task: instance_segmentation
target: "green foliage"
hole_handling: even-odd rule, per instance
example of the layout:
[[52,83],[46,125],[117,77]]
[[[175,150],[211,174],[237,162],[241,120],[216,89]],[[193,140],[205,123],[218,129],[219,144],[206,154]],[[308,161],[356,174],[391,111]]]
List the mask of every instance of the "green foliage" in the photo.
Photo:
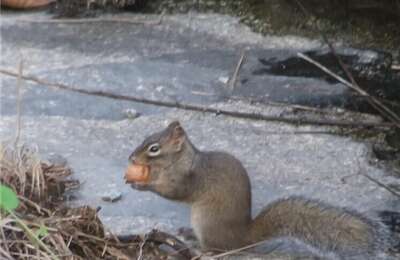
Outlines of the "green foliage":
[[36,237],[41,238],[42,238],[48,235],[48,230],[46,226],[42,224],[39,229],[35,232]]
[[9,187],[5,185],[1,184],[0,185],[0,208],[1,208],[8,212],[13,210],[17,208],[19,204],[19,200],[16,193]]
[[35,246],[43,248],[49,254],[51,259],[56,260],[60,259],[44,244],[40,238],[42,238],[48,235],[48,231],[47,227],[42,224],[38,230],[34,233],[32,229],[27,226],[25,222],[12,212],[17,208],[19,204],[19,200],[16,193],[9,187],[0,183],[0,208],[6,211],[10,216],[14,218],[16,222],[25,232],[28,237]]

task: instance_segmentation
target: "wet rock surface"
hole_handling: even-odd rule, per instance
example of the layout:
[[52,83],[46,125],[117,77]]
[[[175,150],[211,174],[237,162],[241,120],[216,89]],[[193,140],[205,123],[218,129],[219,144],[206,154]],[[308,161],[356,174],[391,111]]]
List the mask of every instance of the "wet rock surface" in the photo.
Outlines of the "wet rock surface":
[[[24,82],[22,108],[22,136],[24,141],[38,146],[42,154],[52,157],[62,155],[74,170],[74,176],[84,183],[75,194],[77,198],[72,204],[89,204],[94,207],[101,206],[100,216],[110,231],[121,234],[144,232],[154,228],[175,232],[180,226],[189,226],[189,210],[186,206],[165,200],[151,193],[134,191],[124,183],[123,176],[129,154],[147,135],[162,128],[171,120],[179,119],[198,148],[208,150],[225,150],[240,158],[249,173],[253,188],[253,210],[255,215],[266,204],[275,199],[292,195],[301,195],[326,201],[335,205],[351,207],[363,212],[372,212],[385,209],[400,210],[398,199],[383,189],[357,173],[361,171],[387,184],[400,185],[393,173],[370,163],[373,159],[370,144],[347,137],[320,133],[333,130],[323,127],[297,126],[280,123],[253,121],[151,106],[54,90]],[[47,15],[40,13],[19,14],[7,12],[1,16],[2,53],[1,68],[15,71],[20,58],[24,59],[24,72],[51,81],[93,90],[100,90],[168,101],[188,102],[244,112],[260,112],[271,115],[293,113],[293,109],[260,104],[252,105],[243,101],[231,101],[232,96],[239,98],[255,98],[266,103],[273,101],[322,106],[329,106],[348,96],[348,91],[344,86],[315,77],[274,75],[274,73],[253,73],[266,67],[265,61],[290,59],[299,51],[313,51],[321,45],[317,42],[295,37],[261,37],[238,23],[238,19],[217,15],[167,16],[161,25],[136,25],[120,23],[92,23],[75,24],[22,22],[17,19],[49,19]],[[2,140],[11,139],[15,133],[16,109],[16,79],[2,75],[0,136]],[[239,75],[237,87],[232,92],[225,84],[232,74],[243,49],[246,50],[246,61]],[[122,193],[122,199],[113,203],[105,202],[101,198],[108,190]],[[158,16],[145,17],[122,14],[126,18],[154,21]],[[125,111],[135,111],[139,117],[132,117]]]
[[[400,91],[398,91],[400,84],[400,73],[392,69],[393,60],[391,53],[364,50],[348,49],[337,49],[336,57],[329,49],[323,50],[305,52],[306,55],[328,68],[335,74],[344,79],[350,81],[338,62],[337,57],[339,57],[354,78],[358,85],[370,95],[384,101],[389,101],[388,105],[393,111],[400,112],[399,104],[389,102],[400,100]],[[261,67],[253,71],[252,75],[277,75],[295,77],[320,78],[333,85],[340,82],[321,70],[314,65],[298,57],[291,57],[283,60],[278,60],[275,58],[268,60],[260,58]],[[322,100],[318,97],[316,101],[306,100],[302,101],[307,104],[311,103],[318,106],[329,105],[339,106],[358,111],[370,113],[378,113],[369,104],[366,97],[359,94],[346,92],[344,95],[339,95],[335,101],[330,95],[327,100]]]

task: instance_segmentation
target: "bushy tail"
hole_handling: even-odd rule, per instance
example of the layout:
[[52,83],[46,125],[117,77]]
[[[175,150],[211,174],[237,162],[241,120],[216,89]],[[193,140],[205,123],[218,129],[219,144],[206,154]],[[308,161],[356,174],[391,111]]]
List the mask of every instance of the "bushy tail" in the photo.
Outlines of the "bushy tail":
[[283,237],[287,237],[297,239],[327,255],[334,255],[341,259],[375,259],[392,246],[392,241],[389,228],[381,221],[376,220],[347,209],[332,206],[319,201],[305,199],[301,197],[288,197],[271,203],[254,219],[250,233],[252,242],[256,242],[262,240]]

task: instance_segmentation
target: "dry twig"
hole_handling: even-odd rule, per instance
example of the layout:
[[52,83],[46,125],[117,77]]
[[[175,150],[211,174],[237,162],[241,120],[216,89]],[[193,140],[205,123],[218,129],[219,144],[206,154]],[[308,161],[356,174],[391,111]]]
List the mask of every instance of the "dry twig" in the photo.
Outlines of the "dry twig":
[[[395,124],[386,122],[380,123],[374,122],[333,120],[325,119],[307,119],[268,115],[257,113],[240,112],[221,109],[191,104],[187,104],[176,102],[155,100],[117,94],[109,92],[88,90],[81,88],[73,87],[58,83],[54,83],[32,76],[22,76],[23,79],[29,81],[48,87],[84,94],[89,95],[120,100],[130,101],[140,103],[165,107],[182,109],[204,113],[210,113],[218,115],[223,115],[238,118],[254,120],[281,122],[295,124],[324,125],[355,128],[353,127],[364,127],[368,128],[381,127],[393,127]],[[17,78],[17,74],[8,70],[0,69],[0,73]]]
[[360,174],[365,177],[379,186],[385,189],[391,193],[399,198],[400,198],[400,193],[397,192],[393,189],[387,185],[366,174],[362,173]]
[[21,104],[22,100],[21,93],[22,84],[23,66],[23,62],[22,59],[19,63],[18,69],[17,86],[17,120],[16,129],[15,144],[15,148],[17,148],[19,142],[21,130]]
[[242,49],[240,58],[235,68],[235,70],[230,80],[229,81],[229,87],[231,91],[233,91],[235,87],[238,75],[243,62],[245,57],[245,51],[243,50]]
[[[266,242],[264,241],[260,241],[240,248],[228,251],[220,254],[214,255],[211,257],[214,259],[222,258],[223,257],[238,253],[242,251],[256,247]],[[268,254],[272,252],[280,246],[279,243],[278,245],[274,247],[267,252],[264,253],[267,254]]]
[[367,99],[371,104],[373,106],[380,112],[381,112],[381,115],[388,117],[399,129],[400,127],[400,117],[392,111],[377,99],[370,95],[365,91],[362,89],[357,85],[355,85],[355,81],[353,80],[354,84],[347,81],[330,70],[318,62],[312,59],[306,55],[302,53],[297,53],[298,56],[316,66],[343,84],[362,95],[363,96],[368,97],[368,99]]
[[[322,37],[324,41],[328,46],[332,53],[336,58],[340,66],[352,83],[346,82],[345,84],[342,80],[338,80],[353,90],[359,93],[363,96],[367,97],[368,103],[374,108],[384,117],[388,119],[394,123],[396,127],[400,128],[400,117],[389,108],[383,104],[380,100],[370,95],[359,86],[351,73],[340,57],[337,54],[335,49],[324,32],[320,27],[318,23],[316,23],[317,28]],[[305,15],[311,17],[316,21],[316,16],[305,8],[303,4],[298,0],[296,2],[302,11]],[[328,74],[332,76],[329,72]],[[327,72],[326,70],[323,71]]]
[[[194,255],[188,246],[184,243],[174,236],[164,232],[154,229],[152,231],[145,235],[144,239],[140,243],[140,249],[138,258],[139,260],[141,255],[140,253],[143,249],[144,244],[147,242],[152,242],[158,244],[162,244],[167,246],[173,249],[177,253],[184,257],[186,259],[191,259]],[[137,235],[127,235],[123,236],[118,236],[118,240],[124,243],[132,243],[136,242],[140,240]]]
[[61,23],[66,24],[72,24],[95,23],[123,23],[143,25],[158,25],[162,24],[163,19],[165,15],[165,12],[162,12],[157,20],[153,21],[139,20],[135,20],[130,18],[112,17],[89,18],[83,18],[75,19],[71,18],[67,19],[53,19],[49,20],[41,19],[40,20],[36,19],[25,19],[27,18],[22,19],[22,18],[15,21],[26,23],[45,23],[50,24],[48,23],[57,24]]

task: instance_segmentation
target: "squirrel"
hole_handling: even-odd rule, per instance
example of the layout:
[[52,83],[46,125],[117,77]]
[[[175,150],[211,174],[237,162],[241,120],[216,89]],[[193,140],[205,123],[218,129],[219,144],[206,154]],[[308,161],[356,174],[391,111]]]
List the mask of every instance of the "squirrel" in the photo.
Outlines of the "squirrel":
[[133,189],[153,192],[167,199],[186,203],[191,206],[191,224],[202,248],[208,250],[229,250],[238,248],[261,241],[283,238],[292,238],[305,244],[324,257],[336,259],[376,259],[393,244],[392,237],[389,229],[381,221],[367,217],[352,210],[332,206],[317,200],[311,200],[296,196],[278,200],[269,204],[253,220],[251,214],[251,186],[247,172],[241,162],[233,156],[225,152],[209,151],[201,151],[194,146],[178,121],[174,121],[163,130],[149,136],[133,152],[129,157],[130,164],[147,166],[149,170],[148,178],[130,182]]

